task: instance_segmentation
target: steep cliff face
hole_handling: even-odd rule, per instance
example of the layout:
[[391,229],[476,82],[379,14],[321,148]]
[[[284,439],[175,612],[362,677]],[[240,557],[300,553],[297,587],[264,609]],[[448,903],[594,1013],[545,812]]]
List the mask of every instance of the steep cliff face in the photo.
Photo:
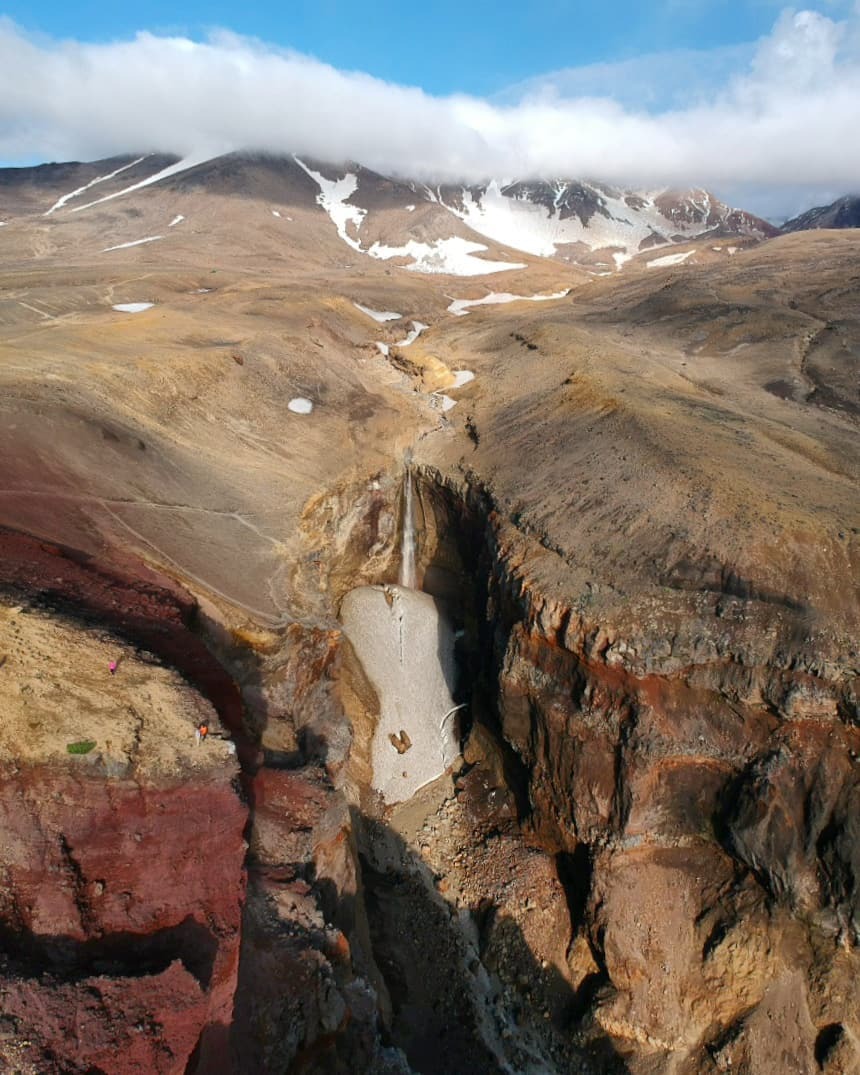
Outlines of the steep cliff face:
[[557,857],[572,916],[564,970],[576,1016],[565,1029],[582,1037],[607,1036],[630,1071],[784,1071],[845,1070],[860,1063],[860,1025],[857,807],[860,794],[860,736],[852,653],[835,650],[804,655],[803,616],[785,608],[777,618],[755,598],[716,593],[673,614],[671,599],[651,622],[595,617],[586,600],[577,607],[545,597],[530,579],[524,539],[477,486],[443,481],[430,470],[421,488],[425,519],[425,579],[448,575],[450,592],[471,575],[479,580],[471,601],[486,609],[486,623],[472,636],[472,660],[485,679],[472,713],[515,753],[523,835]]
[[[247,811],[236,791],[238,768],[232,743],[220,737],[221,725],[211,705],[174,673],[143,657],[115,637],[24,604],[0,607],[3,725],[0,734],[0,830],[3,848],[3,888],[0,898],[0,1000],[7,1030],[0,1047],[4,1068],[37,1071],[186,1072],[191,1062],[217,1072],[230,1023],[238,968]],[[206,723],[210,736],[198,745],[194,729]]]

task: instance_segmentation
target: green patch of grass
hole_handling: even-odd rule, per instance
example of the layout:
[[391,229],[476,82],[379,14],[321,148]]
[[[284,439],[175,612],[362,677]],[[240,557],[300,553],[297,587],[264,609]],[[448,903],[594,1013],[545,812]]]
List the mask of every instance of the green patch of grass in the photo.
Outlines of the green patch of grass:
[[67,744],[67,750],[69,754],[82,755],[87,754],[95,748],[97,742],[89,740],[82,740]]

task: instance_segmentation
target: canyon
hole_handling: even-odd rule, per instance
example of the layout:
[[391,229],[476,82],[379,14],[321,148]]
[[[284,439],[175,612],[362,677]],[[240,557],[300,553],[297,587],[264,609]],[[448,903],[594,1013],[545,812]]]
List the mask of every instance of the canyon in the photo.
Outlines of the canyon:
[[[459,219],[443,234],[434,208],[407,213],[404,190],[373,181],[372,232],[358,249],[345,241],[310,176],[290,167],[228,159],[83,209],[46,211],[89,174],[28,181],[0,238],[0,662],[3,902],[0,906],[0,1059],[15,1072],[423,1072],[628,1072],[638,1075],[846,1073],[860,1069],[860,615],[857,482],[860,301],[857,234],[823,231],[700,243],[695,258],[654,266],[645,251],[613,275],[491,244],[506,279],[419,271],[367,253],[373,242],[478,241]],[[343,182],[342,170],[319,165],[325,182]]]

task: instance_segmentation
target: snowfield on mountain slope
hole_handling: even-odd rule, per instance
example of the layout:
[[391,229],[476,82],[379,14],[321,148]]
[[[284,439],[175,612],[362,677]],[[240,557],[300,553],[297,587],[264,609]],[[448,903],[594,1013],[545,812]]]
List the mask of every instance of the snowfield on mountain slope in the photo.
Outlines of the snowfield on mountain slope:
[[403,315],[393,311],[378,311],[354,301],[353,305],[359,310],[379,323],[383,323],[388,321],[399,320]]
[[682,264],[696,252],[695,249],[684,252],[662,256],[648,261],[646,263],[647,268],[652,268],[672,266]]
[[346,203],[358,186],[358,180],[355,174],[348,173],[340,179],[334,181],[326,179],[321,173],[312,170],[297,157],[293,157],[295,161],[320,188],[320,192],[317,196],[317,202],[323,208],[333,221],[342,240],[358,252],[362,252],[360,241],[347,233],[347,225],[351,224],[358,232],[366,214],[366,210]]
[[140,157],[126,164],[103,176],[97,176],[84,185],[60,197],[44,214],[46,216],[50,215],[65,206],[69,201],[78,196],[97,184],[107,181],[138,164],[142,163],[145,157]]
[[412,263],[403,267],[410,271],[429,274],[444,274],[464,276],[475,276],[527,267],[522,263],[496,262],[478,258],[473,255],[487,250],[486,246],[458,237],[441,238],[429,243],[411,239],[401,246],[388,246],[377,241],[364,250],[359,239],[348,233],[347,228],[350,224],[358,235],[367,211],[359,206],[348,204],[348,199],[358,190],[358,177],[351,172],[337,180],[329,180],[303,163],[297,156],[295,161],[320,188],[316,201],[331,218],[341,239],[356,251],[381,260],[388,260],[399,257],[411,257]]
[[76,213],[123,196],[195,167],[210,158],[206,156],[197,155],[184,158],[171,165],[130,186],[82,205],[72,207],[70,211]]
[[521,195],[515,196],[504,192],[499,182],[494,180],[476,198],[468,188],[461,191],[462,208],[439,198],[439,203],[475,231],[505,245],[537,256],[550,257],[556,255],[559,245],[582,243],[591,250],[620,247],[626,256],[615,259],[617,268],[637,252],[645,239],[656,245],[668,245],[677,234],[693,237],[716,227],[711,213],[716,212],[720,223],[731,211],[729,207],[714,202],[705,190],[688,195],[682,200],[702,215],[702,221],[672,220],[662,212],[657,201],[664,192],[658,191],[635,194],[619,192],[618,198],[603,188],[588,184],[579,185],[600,207],[593,210],[585,225],[577,214],[561,219],[562,201],[573,185],[566,182],[554,185],[555,199],[552,208]]
[[106,248],[104,248],[102,252],[107,252],[134,247],[137,246],[154,242],[162,239],[164,237],[159,235],[160,236],[151,236],[119,244]]
[[485,305],[505,304],[518,301],[534,301],[538,302],[562,299],[568,295],[568,289],[556,293],[525,296],[508,293],[490,293],[482,298],[473,300],[463,299],[453,300],[446,310],[456,316],[466,316],[470,307]]
[[429,274],[445,274],[461,276],[475,276],[526,268],[524,263],[503,262],[484,260],[473,255],[488,250],[485,245],[468,241],[460,237],[451,237],[428,243],[411,240],[399,247],[390,247],[376,242],[366,251],[370,256],[384,260],[400,257],[410,257],[414,260],[404,268],[410,271]]

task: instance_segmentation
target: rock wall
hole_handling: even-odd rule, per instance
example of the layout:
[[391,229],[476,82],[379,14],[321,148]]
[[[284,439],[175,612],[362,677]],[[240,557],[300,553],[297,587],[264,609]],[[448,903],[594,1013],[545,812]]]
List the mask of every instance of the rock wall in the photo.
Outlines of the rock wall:
[[4,773],[0,782],[0,825],[4,845],[3,890],[0,905],[3,957],[0,978],[0,1008],[15,1045],[0,1044],[6,1071],[28,1063],[37,1071],[79,1071],[183,1073],[195,1051],[202,1071],[225,1071],[220,1057],[231,1021],[238,967],[246,811],[227,780],[191,780],[158,786],[106,779],[102,773],[63,772],[53,767]]
[[[763,607],[754,599],[714,594],[673,610],[673,598],[638,621],[628,608],[618,622],[595,617],[588,605],[548,600],[530,581],[528,543],[477,487],[426,471],[421,493],[428,520],[424,556],[483,573],[486,622],[483,639],[474,640],[487,677],[496,683],[496,698],[480,716],[516,754],[528,801],[521,808],[523,829],[542,845],[575,865],[560,875],[571,894],[573,938],[569,950],[569,982],[582,983],[581,964],[594,961],[572,1033],[607,1033],[630,1070],[702,1072],[736,1070],[759,1073],[860,1068],[860,950],[858,807],[860,803],[860,736],[852,662],[840,651],[811,650],[799,615]],[[478,548],[490,549],[490,557],[466,563]]]

